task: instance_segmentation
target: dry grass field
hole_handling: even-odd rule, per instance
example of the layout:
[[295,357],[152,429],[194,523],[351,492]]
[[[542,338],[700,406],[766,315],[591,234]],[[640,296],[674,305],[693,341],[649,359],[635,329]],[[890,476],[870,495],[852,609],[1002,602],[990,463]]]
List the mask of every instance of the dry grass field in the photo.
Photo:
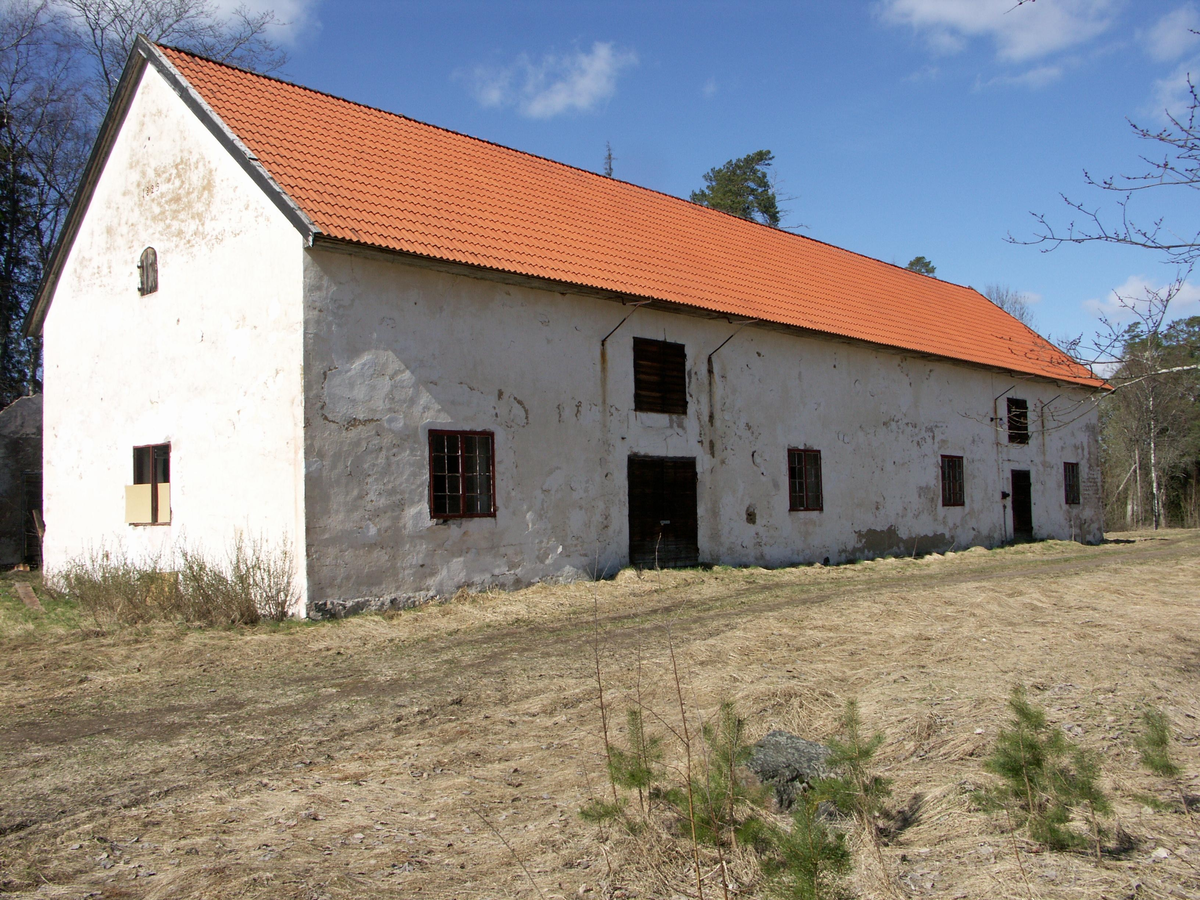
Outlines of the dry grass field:
[[[865,725],[886,734],[876,765],[893,783],[892,805],[916,809],[916,820],[879,851],[858,839],[847,891],[862,897],[1196,898],[1200,888],[1200,532],[1122,535],[1098,548],[1058,542],[835,567],[624,573],[610,581],[461,596],[449,603],[391,615],[224,630],[163,626],[101,630],[43,594],[44,613],[27,612],[14,593],[12,575],[0,583],[0,893],[40,897],[353,898],[379,897],[668,898],[698,895],[690,859],[665,832],[638,836],[583,822],[579,807],[606,790],[595,668],[597,654],[616,741],[631,698],[678,723],[672,648],[692,725],[730,698],[755,739],[775,727],[820,740],[832,733],[847,698],[857,698]],[[1137,846],[1101,857],[1044,851],[977,804],[975,789],[992,781],[981,766],[1008,714],[1004,702],[1017,680],[1072,739],[1100,757],[1113,816]],[[1141,765],[1135,742],[1148,703],[1169,715],[1181,779],[1156,778]],[[753,861],[738,855],[729,896],[757,895]],[[725,895],[706,854],[704,896]]]

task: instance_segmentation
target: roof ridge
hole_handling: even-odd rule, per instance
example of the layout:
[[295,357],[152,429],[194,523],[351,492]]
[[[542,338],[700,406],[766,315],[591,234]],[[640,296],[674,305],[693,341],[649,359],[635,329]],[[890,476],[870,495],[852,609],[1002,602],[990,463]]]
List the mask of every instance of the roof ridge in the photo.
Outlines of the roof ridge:
[[919,273],[893,262],[889,262],[809,235],[800,234],[700,204],[667,192],[603,174],[548,157],[425,121],[411,116],[367,104],[281,78],[211,58],[187,49],[167,44],[155,44],[161,48],[171,50],[211,64],[297,89],[312,94],[372,112],[394,117],[447,134],[521,155],[589,176],[636,191],[651,193],[708,213],[721,215],[738,223],[754,226],[798,240],[812,242],[849,255],[894,268],[912,275],[929,278],[942,284],[979,294],[973,287]]

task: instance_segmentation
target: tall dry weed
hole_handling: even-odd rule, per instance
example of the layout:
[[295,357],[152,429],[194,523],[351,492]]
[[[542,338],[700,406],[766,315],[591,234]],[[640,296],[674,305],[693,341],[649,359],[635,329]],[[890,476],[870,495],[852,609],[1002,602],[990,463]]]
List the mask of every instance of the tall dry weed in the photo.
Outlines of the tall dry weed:
[[134,558],[122,547],[93,549],[46,576],[51,588],[73,600],[100,626],[166,621],[201,626],[253,625],[263,621],[284,621],[299,600],[294,575],[294,555],[285,541],[275,545],[263,538],[248,538],[238,533],[222,559],[182,542],[172,551]]

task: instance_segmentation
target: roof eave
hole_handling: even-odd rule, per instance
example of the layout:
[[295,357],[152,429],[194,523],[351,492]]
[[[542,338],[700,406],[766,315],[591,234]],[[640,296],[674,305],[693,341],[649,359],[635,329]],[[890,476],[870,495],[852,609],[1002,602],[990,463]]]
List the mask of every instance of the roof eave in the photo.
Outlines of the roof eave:
[[[460,275],[560,292],[565,290],[622,303],[648,303],[650,308],[717,319],[747,318],[657,296],[628,293],[578,282],[528,275],[514,270],[447,259],[443,257],[386,247],[371,243],[319,233],[310,247],[379,258],[398,259],[423,267]],[[1038,380],[1095,392],[1111,390],[1110,386],[1100,378],[1091,380],[1068,373],[1050,374],[1023,371],[1015,368],[869,340],[839,333],[765,318],[755,320],[758,325],[792,334],[804,334],[873,348],[1006,374],[1015,377]]]
[[320,230],[261,164],[256,156],[225,124],[217,114],[153,43],[143,35],[138,35],[92,149],[61,232],[45,268],[35,299],[22,325],[23,336],[30,337],[41,333],[48,310],[68,256],[141,80],[147,64],[151,64],[189,108],[300,233],[308,247]]

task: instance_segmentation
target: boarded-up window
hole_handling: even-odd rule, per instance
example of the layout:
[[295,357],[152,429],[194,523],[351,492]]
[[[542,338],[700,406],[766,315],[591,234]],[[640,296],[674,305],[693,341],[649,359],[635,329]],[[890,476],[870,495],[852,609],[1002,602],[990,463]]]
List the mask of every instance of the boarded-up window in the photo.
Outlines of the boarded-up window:
[[635,411],[682,415],[687,413],[686,365],[686,353],[684,344],[638,338],[634,338],[633,345],[635,393],[634,405]]
[[1008,439],[1010,444],[1029,444],[1029,422],[1028,405],[1027,400],[1008,398],[1007,405]]
[[816,511],[823,511],[823,498],[820,450],[789,449],[788,454],[789,478],[789,507],[791,511],[811,510]]
[[430,464],[430,517],[437,519],[495,516],[493,434],[489,432],[466,432],[430,431],[429,436]]
[[171,520],[170,485],[170,443],[135,447],[133,451],[133,484],[126,487],[126,521],[130,524],[168,524]]
[[965,506],[964,473],[963,456],[941,455],[941,462],[942,505],[948,507]]
[[1070,505],[1079,505],[1081,501],[1080,474],[1080,468],[1078,462],[1063,462],[1064,474],[1065,504]]
[[139,281],[139,293],[144,296],[156,292],[158,288],[158,270],[156,250],[152,247],[148,247],[143,250],[138,263]]

